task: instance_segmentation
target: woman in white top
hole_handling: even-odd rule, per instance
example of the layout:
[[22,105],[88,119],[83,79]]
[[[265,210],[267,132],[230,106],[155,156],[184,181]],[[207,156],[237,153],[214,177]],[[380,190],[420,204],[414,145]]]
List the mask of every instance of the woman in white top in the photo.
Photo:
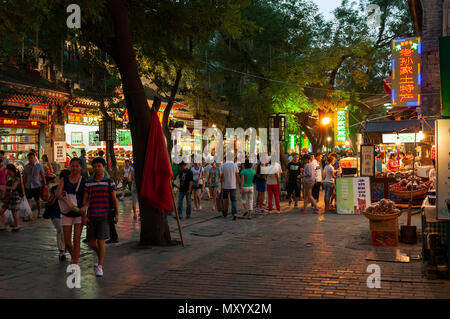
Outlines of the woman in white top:
[[313,155],[311,155],[305,167],[304,174],[304,188],[305,192],[304,207],[300,210],[303,212],[305,211],[309,201],[311,201],[312,204],[315,212],[318,212],[319,210],[316,200],[313,198],[312,194],[312,190],[314,186],[316,178],[315,169],[315,168],[311,162],[313,158]]
[[198,164],[200,163],[194,163],[194,165],[191,169],[191,170],[193,174],[193,183],[194,203],[194,210],[198,211],[202,210],[201,203],[201,193],[203,189],[204,172],[203,168]]
[[336,176],[335,171],[333,166],[334,162],[335,161],[333,157],[329,157],[327,161],[323,174],[324,180],[324,185],[325,193],[324,197],[325,207],[325,211],[329,211],[330,209],[330,200],[333,194],[335,186],[335,180]]

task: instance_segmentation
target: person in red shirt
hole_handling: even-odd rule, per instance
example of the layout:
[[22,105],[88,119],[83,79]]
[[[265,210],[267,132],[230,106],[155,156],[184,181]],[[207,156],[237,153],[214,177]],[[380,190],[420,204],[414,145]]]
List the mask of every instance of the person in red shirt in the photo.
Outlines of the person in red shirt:
[[395,154],[392,153],[388,162],[387,169],[392,172],[397,172],[398,170],[398,164],[396,160],[395,159]]

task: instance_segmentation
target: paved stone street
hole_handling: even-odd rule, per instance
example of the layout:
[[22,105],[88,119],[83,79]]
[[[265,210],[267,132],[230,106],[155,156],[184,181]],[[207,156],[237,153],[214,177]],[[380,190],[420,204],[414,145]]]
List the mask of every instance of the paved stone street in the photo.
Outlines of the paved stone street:
[[[128,197],[121,205],[121,220],[118,229],[121,243],[108,246],[103,278],[96,278],[93,269],[93,253],[86,244],[82,244],[80,263],[82,274],[81,289],[68,289],[66,285],[68,261],[63,263],[58,262],[53,225],[47,220],[39,219],[33,222],[22,223],[23,229],[19,233],[0,232],[0,298],[279,298],[450,298],[450,281],[428,280],[422,275],[422,263],[420,257],[421,244],[410,246],[401,244],[397,247],[371,247],[368,221],[364,216],[327,214],[318,215],[309,210],[303,213],[283,202],[282,209],[287,213],[266,215],[255,215],[253,220],[224,218],[216,212],[210,212],[211,202],[203,201],[204,212],[193,212],[193,218],[181,220],[187,246],[157,247],[142,247],[138,246],[139,234],[139,223],[133,220],[130,213],[131,203]],[[368,264],[378,264],[381,268],[381,289],[367,289],[366,279],[370,275],[366,271]],[[409,263],[379,261],[402,251],[413,258]],[[168,217],[173,239],[179,239],[175,219]],[[412,220],[415,225],[420,225],[420,215],[415,215]],[[401,216],[399,224],[405,224],[405,216]]]

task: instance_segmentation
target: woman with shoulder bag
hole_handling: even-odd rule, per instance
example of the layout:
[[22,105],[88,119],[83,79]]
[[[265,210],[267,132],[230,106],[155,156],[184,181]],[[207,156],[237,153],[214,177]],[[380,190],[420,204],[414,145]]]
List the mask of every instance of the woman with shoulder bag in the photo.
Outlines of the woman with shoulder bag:
[[[79,259],[80,251],[81,232],[83,227],[82,220],[82,215],[79,208],[82,207],[85,188],[85,178],[81,176],[82,164],[80,158],[72,158],[69,164],[70,175],[61,179],[60,184],[56,192],[61,212],[61,223],[63,230],[66,249],[72,256],[71,264],[77,264]],[[72,225],[74,229],[73,244],[72,241]]]

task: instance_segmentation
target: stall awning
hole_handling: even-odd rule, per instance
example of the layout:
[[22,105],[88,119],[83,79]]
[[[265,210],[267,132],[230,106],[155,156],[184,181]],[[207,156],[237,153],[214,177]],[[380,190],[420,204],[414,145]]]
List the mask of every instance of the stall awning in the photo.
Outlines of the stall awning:
[[410,120],[394,121],[387,121],[367,122],[365,125],[365,133],[374,132],[384,133],[395,132],[414,132],[419,130],[428,131],[433,131],[435,128],[435,121],[439,117],[423,117],[425,118],[421,121],[417,119]]
[[419,120],[404,120],[402,121],[387,121],[367,122],[365,125],[365,132],[381,132],[379,133],[388,132],[414,132],[423,129]]

